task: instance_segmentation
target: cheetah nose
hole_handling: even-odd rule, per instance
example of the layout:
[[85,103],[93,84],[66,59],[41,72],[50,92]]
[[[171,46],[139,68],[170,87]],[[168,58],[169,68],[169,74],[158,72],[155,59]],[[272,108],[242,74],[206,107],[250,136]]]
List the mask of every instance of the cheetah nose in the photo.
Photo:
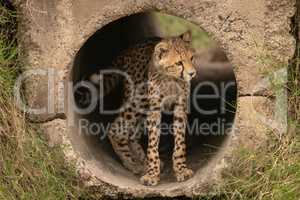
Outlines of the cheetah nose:
[[188,76],[195,77],[196,73],[196,71],[193,71],[188,73],[190,75]]

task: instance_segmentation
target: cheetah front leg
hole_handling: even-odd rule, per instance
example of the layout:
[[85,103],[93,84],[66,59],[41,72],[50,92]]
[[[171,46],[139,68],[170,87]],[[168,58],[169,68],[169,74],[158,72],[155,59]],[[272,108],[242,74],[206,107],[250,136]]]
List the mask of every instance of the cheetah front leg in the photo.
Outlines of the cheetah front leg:
[[157,185],[160,179],[160,166],[159,151],[158,151],[160,135],[159,126],[161,119],[161,112],[159,111],[150,111],[148,114],[147,119],[148,139],[147,157],[146,166],[146,173],[145,175],[141,177],[141,180],[142,184],[146,185],[151,186]]
[[187,119],[187,115],[185,111],[184,106],[177,106],[175,107],[174,116],[174,136],[175,142],[174,142],[173,163],[173,167],[177,181],[179,182],[184,181],[188,179],[193,176],[193,172],[191,169],[187,168],[186,161],[186,150],[185,135]]

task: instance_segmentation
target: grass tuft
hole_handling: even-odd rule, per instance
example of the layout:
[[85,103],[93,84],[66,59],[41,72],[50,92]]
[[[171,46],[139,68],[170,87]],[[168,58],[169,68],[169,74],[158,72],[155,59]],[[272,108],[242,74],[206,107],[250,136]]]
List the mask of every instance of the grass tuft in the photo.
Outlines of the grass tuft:
[[277,140],[275,136],[269,135],[269,143],[265,146],[254,151],[252,150],[241,147],[237,153],[236,160],[233,162],[237,164],[234,169],[227,172],[223,175],[228,178],[221,193],[226,194],[226,199],[279,199],[277,200],[286,199],[299,199],[300,195],[300,164],[299,160],[300,154],[299,132],[297,135],[295,129],[291,129],[287,135],[280,140]]
[[77,179],[75,171],[72,167],[66,165],[61,149],[57,148],[49,148],[46,143],[38,126],[27,122],[24,115],[15,107],[13,96],[13,86],[17,76],[21,71],[21,67],[18,61],[18,55],[19,53],[15,37],[16,29],[16,13],[0,5],[0,85],[0,178],[0,199],[78,199],[82,192],[83,192]]

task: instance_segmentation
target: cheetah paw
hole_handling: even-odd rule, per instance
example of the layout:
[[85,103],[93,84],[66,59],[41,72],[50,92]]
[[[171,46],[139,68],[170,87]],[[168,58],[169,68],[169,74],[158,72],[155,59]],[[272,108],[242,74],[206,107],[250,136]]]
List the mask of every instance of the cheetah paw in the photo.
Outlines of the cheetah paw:
[[192,177],[193,175],[193,171],[191,169],[185,168],[181,171],[176,173],[175,173],[177,181],[180,182],[184,181]]
[[157,185],[160,179],[159,176],[155,175],[151,175],[145,174],[147,175],[142,176],[140,180],[143,185],[149,186],[153,186]]

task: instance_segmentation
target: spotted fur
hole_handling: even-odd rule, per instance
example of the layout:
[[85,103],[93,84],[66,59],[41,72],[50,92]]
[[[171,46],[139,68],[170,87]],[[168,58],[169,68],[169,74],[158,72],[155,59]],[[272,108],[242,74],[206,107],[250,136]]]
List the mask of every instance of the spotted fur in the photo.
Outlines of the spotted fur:
[[[121,160],[124,166],[134,173],[139,174],[144,173],[141,179],[142,184],[147,185],[157,185],[160,179],[161,165],[158,148],[160,136],[161,110],[173,111],[174,115],[174,138],[175,142],[173,156],[173,169],[176,175],[177,181],[183,181],[191,177],[194,173],[186,166],[186,152],[185,135],[187,119],[187,102],[190,91],[190,80],[195,76],[196,72],[192,62],[194,52],[190,47],[191,37],[189,31],[181,36],[162,39],[150,39],[145,42],[136,45],[126,50],[114,60],[113,67],[121,67],[130,77],[134,86],[133,88],[128,80],[123,80],[124,84],[124,101],[126,105],[124,109],[114,121],[110,128],[108,136],[115,152]],[[139,142],[140,136],[143,131],[141,124],[145,124],[148,132],[148,145],[146,155]]]

